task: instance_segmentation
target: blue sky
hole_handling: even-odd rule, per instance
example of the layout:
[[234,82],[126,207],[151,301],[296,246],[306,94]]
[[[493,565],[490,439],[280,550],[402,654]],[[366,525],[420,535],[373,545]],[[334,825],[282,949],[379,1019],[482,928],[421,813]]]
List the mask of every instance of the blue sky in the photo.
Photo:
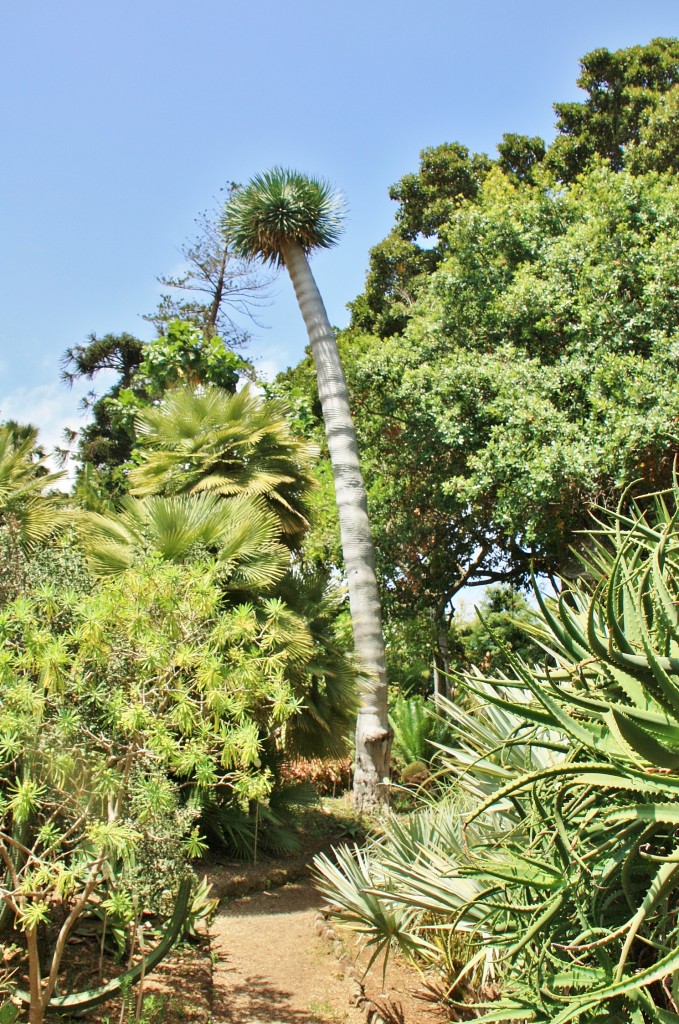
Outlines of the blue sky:
[[[210,206],[225,180],[244,181],[265,167],[281,164],[326,177],[344,191],[350,211],[345,236],[337,248],[316,258],[314,266],[332,320],[341,327],[348,321],[345,306],[362,288],[370,247],[387,234],[395,212],[386,190],[404,173],[416,170],[422,147],[455,140],[492,154],[504,131],[553,136],[553,101],[577,98],[578,57],[599,45],[613,49],[679,33],[679,2],[672,0],[573,0],[568,3],[440,0],[342,0],[249,0],[194,0],[190,5],[172,0],[21,0],[2,13],[0,217],[5,265],[0,280],[0,415],[34,422],[52,444],[63,425],[78,423],[78,396],[59,383],[59,359],[66,346],[84,341],[90,332],[129,331],[149,339],[150,329],[139,316],[154,309],[160,292],[155,275],[179,270],[178,246],[192,235],[194,216]],[[306,340],[288,280],[280,275],[249,353],[264,368],[282,368],[299,360]]]

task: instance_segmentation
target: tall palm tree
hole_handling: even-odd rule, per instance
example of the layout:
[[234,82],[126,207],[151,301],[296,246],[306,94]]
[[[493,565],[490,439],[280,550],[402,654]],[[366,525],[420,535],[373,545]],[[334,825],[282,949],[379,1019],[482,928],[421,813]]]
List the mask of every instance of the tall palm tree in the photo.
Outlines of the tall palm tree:
[[391,738],[387,712],[387,684],[380,600],[375,568],[375,556],[367,509],[367,498],[360,467],[356,437],[350,412],[347,388],[335,337],[307,258],[314,249],[331,247],[341,234],[343,202],[327,183],[279,167],[258,176],[233,196],[225,211],[224,230],[237,255],[244,257],[260,257],[265,263],[288,268],[308,333],[316,369],[319,390],[334,479],[357,659],[364,678],[361,688],[356,737],[354,800],[359,808],[367,808],[386,799]]

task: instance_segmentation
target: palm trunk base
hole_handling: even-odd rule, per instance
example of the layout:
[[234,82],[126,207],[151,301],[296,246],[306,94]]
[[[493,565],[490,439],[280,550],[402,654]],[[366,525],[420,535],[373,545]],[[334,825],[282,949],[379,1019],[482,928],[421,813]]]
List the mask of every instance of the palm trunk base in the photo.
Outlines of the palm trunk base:
[[356,732],[356,750],[352,799],[354,807],[359,813],[367,813],[380,810],[389,805],[389,770],[390,756],[393,734],[389,726],[384,724],[376,712],[362,712],[358,716]]

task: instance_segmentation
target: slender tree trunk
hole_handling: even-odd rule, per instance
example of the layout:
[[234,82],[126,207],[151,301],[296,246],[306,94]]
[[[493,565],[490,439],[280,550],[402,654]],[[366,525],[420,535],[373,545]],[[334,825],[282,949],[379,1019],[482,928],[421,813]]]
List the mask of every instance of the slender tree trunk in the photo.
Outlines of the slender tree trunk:
[[208,314],[206,335],[210,338],[214,337],[217,332],[217,321],[223,296],[225,280],[225,276],[228,254],[228,247],[224,245],[221,257],[219,275]]
[[291,278],[312,348],[333,474],[339,516],[341,540],[347,576],[355,652],[364,678],[360,686],[360,703],[356,731],[356,755],[354,779],[354,802],[358,809],[366,810],[388,800],[389,761],[392,736],[388,721],[387,702],[387,682],[380,599],[375,567],[375,554],[368,516],[366,492],[359,461],[356,437],[350,410],[346,383],[333,330],[304,252],[297,243],[287,243],[281,253]]
[[445,604],[441,603],[435,608],[430,608],[431,636],[433,652],[432,659],[432,667],[435,701],[442,697],[452,700],[452,692],[450,684],[450,654],[448,632],[449,634],[449,620],[445,610]]

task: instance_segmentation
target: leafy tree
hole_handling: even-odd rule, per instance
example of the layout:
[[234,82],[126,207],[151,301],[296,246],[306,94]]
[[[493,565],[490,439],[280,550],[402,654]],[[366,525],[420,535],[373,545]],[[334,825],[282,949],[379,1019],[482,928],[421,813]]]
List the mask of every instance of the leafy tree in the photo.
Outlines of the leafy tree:
[[76,456],[88,478],[80,490],[84,497],[101,504],[107,496],[119,496],[127,490],[126,465],[129,461],[135,441],[134,422],[138,411],[162,397],[166,390],[183,384],[212,383],[233,393],[241,373],[249,373],[249,364],[223,345],[219,336],[206,338],[194,325],[177,321],[169,324],[165,335],[149,343],[143,343],[129,335],[106,335],[102,340],[92,336],[89,344],[69,349],[65,355],[63,377],[70,383],[80,379],[91,379],[104,370],[115,370],[120,376],[99,399],[89,399],[93,421],[85,426],[78,437]]
[[236,252],[243,256],[257,256],[274,265],[285,265],[291,277],[307,328],[317,374],[318,387],[335,485],[357,660],[364,676],[356,734],[356,759],[353,794],[359,808],[373,805],[385,798],[383,783],[389,772],[390,731],[387,713],[387,684],[379,591],[375,571],[375,555],[346,384],[334,335],[306,257],[315,249],[331,247],[341,231],[340,202],[325,183],[279,168],[257,177],[242,191],[236,193],[225,215],[225,231]]
[[[384,339],[351,329],[339,338],[363,457],[387,617],[393,625],[414,615],[433,620],[431,650],[447,639],[449,613],[462,586],[525,582],[532,564],[541,573],[580,571],[569,552],[585,522],[588,501],[615,503],[622,489],[638,477],[641,488],[669,483],[679,414],[675,390],[666,386],[677,372],[676,259],[679,190],[673,174],[616,172],[598,165],[570,186],[556,189],[548,171],[536,170],[534,184],[513,181],[496,167],[487,174],[475,200],[462,203],[444,228],[447,252],[413,306],[404,335]],[[281,391],[295,396],[310,373],[304,364],[281,381]]]
[[464,656],[455,665],[457,671],[474,666],[484,673],[496,675],[509,669],[508,655],[517,655],[529,664],[543,660],[545,655],[526,630],[536,622],[536,611],[532,608],[523,594],[510,588],[495,585],[488,588],[478,606],[478,614],[472,622],[459,625],[460,636],[459,641]]
[[664,93],[658,94],[653,105],[645,113],[644,120],[640,128],[638,140],[629,147],[626,157],[626,166],[634,173],[643,173],[650,170],[665,171],[679,169],[679,83]]
[[550,148],[547,159],[562,181],[573,181],[597,156],[606,159],[614,171],[624,168],[629,149],[640,141],[645,123],[656,107],[661,96],[679,84],[679,40],[672,38],[656,38],[645,46],[636,46],[612,52],[604,48],[597,49],[582,57],[578,85],[588,94],[584,102],[555,103],[554,108],[557,115],[557,136]]
[[62,379],[70,385],[81,379],[93,380],[96,375],[103,371],[110,370],[119,374],[118,388],[127,388],[131,386],[133,377],[143,358],[143,342],[128,333],[118,335],[108,334],[101,338],[92,333],[87,344],[69,347],[62,358]]
[[426,238],[435,237],[441,228],[450,218],[462,201],[474,199],[478,194],[482,182],[491,165],[491,161],[483,154],[470,154],[466,147],[456,142],[427,148],[420,154],[420,167],[417,174],[407,174],[395,185],[389,189],[389,196],[400,204],[396,219],[397,227],[401,236],[414,242],[420,234]]
[[351,303],[351,327],[386,338],[403,332],[413,312],[413,303],[451,245],[444,229],[460,205],[476,201],[487,173],[493,166],[514,182],[534,183],[538,168],[545,162],[561,182],[572,182],[596,160],[605,160],[616,172],[626,166],[636,171],[677,169],[676,130],[676,87],[679,80],[679,41],[659,38],[648,44],[612,52],[599,48],[581,59],[582,74],[577,83],[588,93],[585,102],[556,103],[557,137],[548,148],[541,138],[506,133],[499,145],[496,161],[484,154],[472,154],[458,142],[429,147],[421,151],[419,171],[406,175],[389,189],[389,194],[398,204],[393,231],[372,250],[364,292]]
[[[352,315],[351,326],[374,332],[382,337],[389,337],[403,330],[412,312],[411,307],[419,291],[440,260],[446,242],[438,237],[439,230],[462,202],[474,199],[492,162],[483,154],[470,154],[467,148],[458,143],[446,144],[422,150],[418,174],[407,174],[389,189],[390,198],[399,203],[394,229],[386,239],[371,250],[365,292],[349,305]],[[421,238],[436,240],[429,248],[421,244]]]
[[535,171],[545,157],[546,149],[544,140],[538,136],[530,137],[513,133],[504,133],[502,142],[497,145],[499,157],[497,166],[515,182],[523,181],[533,183],[535,179]]

